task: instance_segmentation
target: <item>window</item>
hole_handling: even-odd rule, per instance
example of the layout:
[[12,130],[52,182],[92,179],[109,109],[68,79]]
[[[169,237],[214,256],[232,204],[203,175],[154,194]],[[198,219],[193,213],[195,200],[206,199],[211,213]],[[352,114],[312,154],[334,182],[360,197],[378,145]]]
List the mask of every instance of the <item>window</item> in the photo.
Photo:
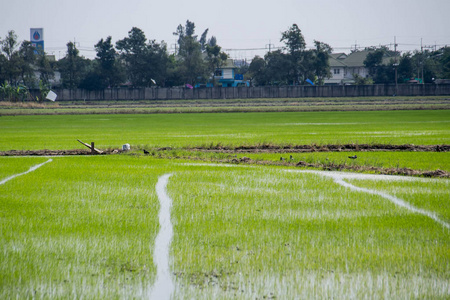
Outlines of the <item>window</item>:
[[340,69],[334,69],[334,74],[340,74]]

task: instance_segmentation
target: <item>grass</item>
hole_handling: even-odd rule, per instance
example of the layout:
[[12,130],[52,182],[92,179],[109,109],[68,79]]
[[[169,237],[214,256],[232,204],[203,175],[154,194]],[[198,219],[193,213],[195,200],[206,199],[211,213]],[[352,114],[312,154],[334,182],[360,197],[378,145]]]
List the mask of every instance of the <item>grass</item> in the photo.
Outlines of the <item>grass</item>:
[[[146,162],[118,157],[112,159],[103,157],[76,158],[54,158],[54,161],[29,174],[15,178],[0,187],[0,243],[1,247],[0,274],[1,298],[79,298],[83,297],[94,298],[139,297],[146,294],[156,273],[152,258],[153,243],[158,229],[157,215],[159,206],[154,189],[160,167],[156,161],[150,167]],[[1,168],[7,168],[21,160],[17,158],[0,158]]]
[[[203,165],[184,159],[173,160],[168,157],[189,156],[210,160],[229,158],[231,154],[190,152],[185,148],[220,144],[234,146],[260,144],[278,145],[368,143],[405,144],[449,144],[448,111],[410,111],[322,112],[141,115],[0,116],[0,150],[23,149],[66,149],[81,148],[76,139],[96,143],[97,148],[118,147],[129,142],[135,151],[128,155],[60,157],[34,171],[0,185],[0,298],[75,298],[98,299],[121,298],[148,298],[156,273],[153,257],[154,242],[158,231],[158,203],[155,186],[159,176],[172,172],[167,189],[173,203],[171,218],[175,230],[170,252],[171,267],[176,283],[175,298],[209,299],[214,298],[252,299],[271,298],[291,299],[328,298],[350,299],[373,298],[448,298],[450,294],[449,230],[430,218],[397,206],[382,196],[346,188],[320,173],[299,173],[297,168],[266,166]],[[370,180],[362,179],[344,179],[353,185],[393,195],[419,208],[432,212],[445,222],[450,222],[449,179]],[[355,164],[449,170],[448,153],[360,152]],[[0,180],[48,160],[43,157],[0,157]],[[343,162],[353,152],[292,154],[295,160]],[[290,154],[256,154],[237,155],[276,161]],[[143,147],[152,151],[156,157],[137,154]],[[175,150],[155,151],[157,147],[171,147]]]
[[449,96],[429,96],[427,97],[364,97],[342,98],[306,98],[232,99],[164,100],[103,101],[59,101],[55,103],[36,104],[32,102],[20,103],[0,102],[0,113],[6,115],[65,114],[116,114],[131,113],[142,114],[175,113],[206,113],[229,112],[255,112],[334,111],[375,110],[450,109]]
[[[168,186],[168,192],[173,201],[171,217],[174,228],[174,238],[171,245],[171,269],[176,280],[175,298],[313,298],[424,298],[447,297],[449,288],[448,252],[450,243],[449,231],[431,219],[398,207],[382,197],[349,190],[320,175],[286,172],[285,168],[258,166],[211,167],[185,163],[181,160],[164,160],[141,156],[120,155],[87,157],[55,157],[52,162],[31,173],[16,178],[0,186],[0,274],[1,298],[146,298],[155,278],[156,271],[151,257],[158,226],[157,220],[158,204],[155,193],[156,179],[163,174],[173,173]],[[351,181],[355,185],[393,193],[419,207],[438,213],[443,219],[448,220],[450,206],[441,204],[449,195],[449,180],[414,179],[410,182]],[[13,165],[20,164],[23,170],[38,162],[40,158],[18,158],[0,157],[0,169],[13,170]]]
[[[413,214],[378,196],[350,191],[333,183],[330,179],[311,174],[286,173],[276,168],[237,168],[191,167],[190,171],[179,174],[175,177],[170,190],[174,200],[173,216],[175,223],[175,236],[173,246],[174,269],[183,287],[178,294],[207,299],[212,294],[222,297],[244,299],[270,297],[286,299],[297,298],[400,298],[445,297],[448,293],[448,255],[449,239],[448,230],[428,218]],[[424,185],[438,186],[448,196],[448,180],[434,182],[429,180]],[[438,208],[439,202],[427,203],[428,208],[448,212],[448,207]],[[429,194],[440,193],[439,190],[428,190]]]
[[[248,157],[254,160],[270,161],[279,162],[281,157],[287,162],[295,163],[302,161],[313,164],[333,165],[344,165],[355,166],[389,168],[408,168],[423,171],[433,171],[438,169],[446,171],[450,171],[450,161],[448,158],[448,153],[442,152],[356,152],[325,152],[303,153],[242,153],[237,155],[237,158]],[[356,154],[358,158],[354,160],[348,158],[348,156],[352,156]],[[292,154],[293,159],[289,160]]]
[[79,139],[89,143],[94,140],[97,148],[119,147],[126,143],[136,146],[161,147],[180,147],[214,145],[218,144],[236,146],[246,144],[273,144],[278,145],[301,144],[377,143],[394,144],[446,144],[450,138],[448,110],[437,110],[435,111],[389,111],[355,112],[263,113],[194,114],[144,115],[69,115],[47,116],[0,116],[0,151],[10,150],[47,149],[73,149],[80,148]]

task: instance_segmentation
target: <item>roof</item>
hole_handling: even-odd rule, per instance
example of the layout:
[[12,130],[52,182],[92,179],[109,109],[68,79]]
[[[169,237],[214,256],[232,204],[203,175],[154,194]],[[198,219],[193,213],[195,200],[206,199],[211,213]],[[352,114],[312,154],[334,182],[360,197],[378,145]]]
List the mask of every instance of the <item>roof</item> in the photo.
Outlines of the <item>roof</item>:
[[339,60],[335,58],[331,55],[330,54],[329,61],[329,66],[332,67],[346,67],[347,65],[341,60]]
[[[330,54],[329,61],[330,67],[343,67],[341,66],[348,67],[365,67],[364,62],[366,58],[369,53],[374,52],[371,50],[365,50],[361,51],[357,51],[350,53],[347,57],[345,54],[339,53]],[[382,62],[384,65],[390,64],[391,59],[395,59],[390,56],[384,56]]]
[[340,60],[344,59],[348,56],[344,53],[334,53],[330,54],[331,57],[335,59]]
[[219,68],[222,69],[231,69],[229,68],[233,69],[237,68],[234,63],[233,59],[229,58],[228,58],[224,64]]
[[364,67],[364,61],[369,53],[371,52],[369,51],[363,50],[365,51],[357,51],[350,53],[344,61],[347,66],[350,67]]

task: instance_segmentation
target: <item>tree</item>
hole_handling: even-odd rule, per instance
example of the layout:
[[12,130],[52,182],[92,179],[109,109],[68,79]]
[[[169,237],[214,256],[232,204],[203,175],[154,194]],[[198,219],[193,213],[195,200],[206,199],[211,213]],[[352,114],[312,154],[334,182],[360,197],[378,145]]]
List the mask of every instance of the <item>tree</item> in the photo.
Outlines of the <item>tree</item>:
[[450,79],[450,47],[445,47],[439,50],[442,52],[442,55],[439,60],[441,67],[441,71],[439,75],[440,78],[443,79]]
[[82,81],[83,81],[89,70],[90,64],[89,60],[84,59],[84,58],[79,56],[79,52],[74,43],[70,42],[66,44],[67,48],[67,53],[65,57],[58,62],[60,73],[61,71],[61,76],[63,87],[71,89],[74,89],[79,87]]
[[165,43],[160,44],[153,40],[149,40],[148,43],[143,31],[137,27],[133,27],[128,33],[128,37],[118,41],[115,47],[119,50],[121,58],[125,61],[127,75],[131,82],[135,86],[146,87],[152,85],[152,79],[162,83],[165,81],[167,73],[167,68],[169,61],[167,51],[167,47]]
[[314,72],[318,79],[318,84],[323,86],[325,78],[330,78],[331,76],[330,68],[329,63],[329,56],[332,52],[332,48],[328,44],[317,41],[314,41],[315,47],[313,51],[314,62],[313,63]]
[[[94,68],[94,73],[98,78],[98,83],[96,86],[97,89],[102,89],[108,87],[113,87],[117,86],[125,80],[125,70],[117,59],[118,55],[114,47],[111,42],[111,36],[109,36],[104,40],[103,38],[95,45],[96,53],[97,51]],[[93,74],[89,75],[93,77]]]
[[0,40],[1,56],[0,62],[2,62],[2,72],[5,80],[7,80],[11,86],[16,86],[19,82],[20,77],[21,73],[20,64],[20,58],[18,50],[19,45],[17,40],[17,36],[14,31],[10,30],[4,40]]
[[[23,41],[19,49],[18,53],[17,66],[19,70],[21,80],[25,86],[31,87],[35,84],[35,79],[33,66],[36,60],[35,49],[29,41]],[[41,53],[38,55],[45,55],[45,53]]]
[[302,76],[303,81],[305,77],[305,68],[302,64],[304,60],[304,55],[306,44],[303,36],[300,29],[298,28],[297,24],[293,24],[287,31],[283,32],[280,41],[285,43],[285,50],[287,50],[291,62],[290,66],[291,70],[289,73],[291,73],[290,80],[294,85],[300,82]]
[[411,79],[414,75],[413,60],[412,62],[411,54],[412,53],[408,52],[406,53],[405,53],[401,56],[397,71],[397,75],[400,82],[406,82]]
[[[225,53],[221,51],[221,47],[216,44],[216,42],[213,43],[216,45],[207,44],[206,47],[206,60],[208,65],[208,69],[213,75],[213,83],[215,86],[215,70],[223,65],[226,61],[228,57],[229,56]],[[210,39],[214,38],[214,42],[216,40],[214,36]]]
[[185,83],[194,84],[199,80],[205,80],[205,77],[208,77],[208,69],[202,55],[202,44],[197,40],[197,36],[194,35],[195,31],[195,24],[187,19],[185,28],[180,24],[174,34],[178,36],[178,42],[179,48],[178,53],[178,64],[177,69]]
[[45,54],[39,54],[37,58],[36,64],[38,72],[39,72],[40,76],[39,80],[40,80],[41,84],[46,86],[50,86],[50,80],[54,78],[54,72],[52,63],[49,60]]
[[266,83],[266,78],[265,74],[266,70],[266,63],[265,59],[264,59],[259,56],[255,56],[252,60],[250,64],[249,69],[248,71],[252,81],[252,84],[259,85],[265,85]]
[[375,49],[371,48],[371,52],[369,52],[364,61],[364,66],[369,69],[369,74],[372,78],[375,83],[378,84],[395,83],[394,59],[391,58],[389,62],[386,65],[383,61],[384,58],[392,56],[393,53],[388,51],[389,50],[385,47]]
[[269,52],[265,55],[266,66],[265,71],[265,76],[266,82],[272,85],[287,85],[292,78],[293,73],[292,63],[293,63],[289,54],[285,54],[280,50]]

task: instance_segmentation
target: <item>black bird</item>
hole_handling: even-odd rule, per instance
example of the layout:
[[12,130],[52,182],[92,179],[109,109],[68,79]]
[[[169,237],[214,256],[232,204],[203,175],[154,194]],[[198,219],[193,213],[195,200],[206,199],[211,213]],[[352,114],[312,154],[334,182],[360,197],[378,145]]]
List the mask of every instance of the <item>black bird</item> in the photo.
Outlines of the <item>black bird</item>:
[[348,158],[352,159],[356,159],[357,157],[357,155],[353,155],[355,156],[348,156]]
[[144,151],[143,149],[144,154],[149,154],[149,152],[148,151],[144,149]]

